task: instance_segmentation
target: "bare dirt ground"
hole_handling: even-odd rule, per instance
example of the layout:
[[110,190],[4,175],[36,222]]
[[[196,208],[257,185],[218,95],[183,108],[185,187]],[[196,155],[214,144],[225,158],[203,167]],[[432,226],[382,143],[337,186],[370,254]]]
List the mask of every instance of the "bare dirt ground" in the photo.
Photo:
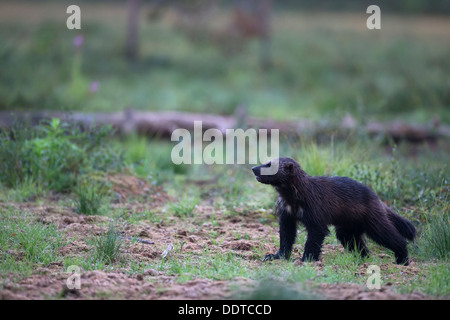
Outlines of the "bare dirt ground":
[[[47,274],[35,274],[16,283],[7,284],[4,290],[0,291],[0,299],[45,299],[49,298],[82,299],[141,299],[145,300],[166,299],[188,300],[193,299],[197,300],[202,299],[226,299],[234,296],[230,285],[253,286],[253,281],[243,278],[230,281],[221,281],[206,279],[199,279],[188,281],[184,283],[177,283],[173,277],[165,275],[152,269],[141,275],[130,276],[123,272],[90,271],[81,274],[81,289],[68,289],[66,283],[68,274],[41,270]],[[379,290],[370,290],[359,285],[346,283],[338,284],[322,284],[315,288],[315,292],[325,299],[342,300],[415,300],[432,299],[425,295],[415,292],[411,294],[397,294],[388,286],[383,287]]]
[[[275,224],[261,224],[261,212],[247,212],[241,208],[236,208],[243,214],[231,215],[223,215],[211,206],[196,206],[193,217],[186,219],[167,215],[167,219],[155,223],[143,218],[136,223],[127,222],[130,216],[138,215],[145,210],[162,208],[171,198],[160,189],[149,186],[138,178],[120,176],[111,178],[115,192],[120,193],[122,202],[126,199],[144,197],[150,201],[147,205],[140,202],[111,204],[112,209],[120,208],[124,219],[121,229],[124,235],[136,237],[155,242],[150,244],[125,240],[123,254],[126,260],[138,263],[149,263],[161,260],[161,256],[166,249],[172,245],[178,246],[177,259],[183,260],[187,256],[200,256],[205,254],[205,247],[208,255],[231,253],[244,259],[249,268],[259,269],[262,265],[261,258],[266,252],[276,252],[277,247],[270,239],[279,232]],[[11,273],[0,277],[4,285],[0,293],[0,299],[224,299],[236,297],[236,293],[232,288],[251,288],[256,285],[256,281],[242,277],[229,280],[214,280],[197,276],[187,281],[179,281],[177,275],[167,271],[161,271],[156,268],[148,268],[140,272],[132,272],[126,267],[110,268],[106,270],[81,271],[80,276],[81,289],[67,289],[67,280],[70,274],[66,272],[63,261],[36,268],[29,277],[21,277]],[[86,216],[75,213],[73,208],[59,204],[52,200],[45,204],[27,203],[18,203],[13,205],[24,211],[30,212],[34,220],[47,224],[54,224],[70,240],[58,253],[63,257],[89,255],[92,249],[87,240],[94,235],[98,235],[106,231],[111,218],[106,216]],[[412,261],[409,267],[400,267],[381,264],[381,268],[399,268],[398,273],[404,276],[382,286],[382,290],[370,290],[360,285],[348,283],[311,285],[310,290],[327,299],[424,299],[431,298],[421,293],[403,294],[396,293],[391,287],[396,284],[401,284],[405,276],[418,274],[419,270],[416,262]],[[343,251],[343,247],[326,244],[323,251],[324,255],[338,251]],[[323,272],[324,264],[322,260],[313,264],[319,272]],[[364,264],[357,270],[364,275],[368,266]],[[294,266],[302,269],[303,263],[296,259]],[[22,258],[18,252],[7,252],[18,259]],[[299,256],[301,248],[295,248],[294,255]]]

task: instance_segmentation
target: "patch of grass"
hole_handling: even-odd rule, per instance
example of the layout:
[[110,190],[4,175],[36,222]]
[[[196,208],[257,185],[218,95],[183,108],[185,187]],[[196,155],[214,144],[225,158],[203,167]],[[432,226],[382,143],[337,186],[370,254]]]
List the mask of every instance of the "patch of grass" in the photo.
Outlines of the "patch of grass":
[[0,131],[0,179],[2,186],[9,188],[15,187],[23,181],[26,175],[25,167],[27,162],[23,160],[26,155],[25,148],[25,142],[36,137],[36,132],[26,125],[22,125],[15,121],[10,131]]
[[243,207],[244,205],[251,204],[256,208],[260,208],[259,204],[256,205],[255,199],[262,199],[267,200],[263,197],[253,197],[255,194],[255,190],[249,186],[250,184],[249,178],[253,176],[251,170],[248,166],[242,167],[244,166],[225,165],[215,174],[220,177],[217,183],[211,186],[204,194],[209,198],[213,197],[217,200],[216,204],[221,206],[226,211],[231,214],[236,214],[235,209],[238,207]]
[[35,201],[37,198],[45,193],[44,189],[41,184],[31,177],[26,177],[13,188],[1,188],[1,183],[0,186],[0,200],[6,201],[21,202]]
[[245,195],[247,189],[245,181],[246,176],[243,171],[238,168],[226,174],[227,180],[224,187],[224,194],[223,196],[225,201],[237,205],[241,202]]
[[426,263],[422,264],[418,274],[407,282],[405,285],[395,287],[396,291],[403,293],[411,293],[414,291],[421,292],[428,295],[447,298],[450,294],[450,272],[448,266],[448,262],[444,261],[440,261],[437,263]]
[[365,260],[358,254],[346,251],[343,254],[338,251],[334,254],[328,255],[323,259],[324,269],[323,273],[324,277],[320,279],[321,282],[334,283],[344,282],[348,282],[364,284],[366,279],[364,276],[359,276],[357,271],[359,267]]
[[92,241],[94,246],[93,251],[92,262],[97,263],[111,264],[119,260],[121,256],[121,249],[124,241],[120,237],[120,233],[112,223],[106,232],[92,238]]
[[304,283],[308,280],[311,280],[317,277],[317,271],[315,267],[311,264],[307,263],[301,266],[297,265],[290,260],[277,260],[270,263],[264,263],[261,268],[254,270],[252,278],[257,280],[274,279],[281,282],[285,282],[296,283],[294,282]]
[[443,213],[445,214],[439,215],[431,216],[428,220],[420,237],[418,243],[418,249],[419,255],[425,258],[433,258],[445,261],[450,261],[450,218],[448,213]]
[[[65,256],[63,261],[64,265],[64,270],[66,270],[71,266],[82,266],[85,262],[87,260],[80,255],[74,255],[76,256],[68,255],[70,256]],[[87,270],[86,268],[85,270]]]
[[138,261],[130,260],[129,262],[128,260],[129,266],[126,270],[127,274],[132,275],[138,274],[142,274],[147,270],[151,268],[151,263],[150,263],[146,261]]
[[155,264],[152,268],[178,276],[177,281],[184,282],[198,277],[216,280],[230,280],[239,277],[249,277],[254,273],[251,269],[247,267],[246,261],[240,257],[232,253],[231,251],[225,254],[218,252],[212,252],[207,248],[200,254],[195,254],[185,253],[180,249],[175,248],[166,258],[163,258],[159,264]]
[[166,141],[150,140],[145,137],[134,135],[129,135],[119,145],[125,149],[125,161],[132,172],[143,178],[149,179],[153,185],[161,185],[169,180],[173,179],[174,175],[179,174],[185,174],[188,170],[188,166],[184,165],[176,165],[171,160],[171,152],[174,145]]
[[118,213],[118,216],[125,219],[128,223],[133,224],[139,224],[140,221],[147,221],[153,224],[159,223],[163,220],[154,210],[150,210],[146,209],[140,212],[132,212],[128,214],[125,210],[121,210],[123,211]]
[[89,172],[97,170],[106,171],[121,168],[120,152],[112,152],[103,145],[106,138],[112,135],[112,128],[108,126],[96,128],[92,127],[82,131],[77,127],[54,118],[48,123],[43,123],[30,128],[25,124],[15,123],[10,131],[1,131],[0,136],[0,176],[2,185],[7,188],[25,187],[31,183],[42,190],[49,190],[57,192],[67,192],[76,187],[79,177]]
[[299,286],[294,284],[272,279],[265,279],[260,281],[256,287],[249,290],[238,292],[236,293],[235,298],[239,299],[248,300],[315,300],[321,298],[316,294],[314,294],[305,290],[303,286]]
[[105,203],[105,199],[108,193],[106,185],[94,182],[89,183],[84,183],[78,186],[75,191],[77,198],[75,202],[76,206],[76,212],[80,214],[91,215],[96,215],[102,213],[102,208]]
[[[18,276],[30,276],[35,269],[36,265],[34,265],[31,261],[27,260],[21,260],[13,255],[7,254],[2,253],[0,261],[0,274],[5,275],[9,273],[14,273]],[[0,289],[2,286],[0,283]]]
[[282,153],[298,161],[304,170],[311,176],[347,176],[351,177],[354,165],[366,161],[371,151],[365,146],[363,142],[354,141],[351,143],[335,142],[332,135],[328,142],[319,143],[309,138],[303,138],[294,141],[289,140],[282,144]]
[[442,262],[437,264],[436,264],[429,267],[425,275],[416,283],[414,287],[418,290],[425,293],[433,295],[444,296],[448,297],[450,294],[450,271],[448,266],[448,262]]
[[10,272],[29,273],[37,264],[47,265],[52,262],[57,262],[61,260],[58,250],[65,245],[65,237],[54,224],[43,223],[39,221],[31,223],[31,218],[28,213],[22,212],[17,209],[0,209],[0,253],[2,257],[1,268],[1,272]]
[[[314,26],[318,17],[307,12],[274,10],[273,64],[270,72],[263,73],[258,66],[258,46],[247,43],[241,52],[225,56],[215,42],[193,42],[179,30],[170,27],[170,23],[153,21],[141,26],[140,32],[151,44],[143,43],[140,54],[141,59],[130,66],[123,59],[122,40],[116,36],[124,28],[112,22],[118,19],[105,19],[85,22],[84,44],[82,48],[73,48],[71,34],[60,28],[59,23],[47,21],[25,34],[19,17],[11,21],[5,21],[0,36],[3,41],[0,50],[0,109],[24,108],[33,109],[59,109],[63,106],[68,109],[108,111],[130,105],[139,109],[185,110],[195,112],[215,111],[222,114],[231,114],[238,104],[245,102],[251,115],[279,118],[306,117],[315,119],[340,118],[347,113],[356,114],[360,119],[377,118],[390,119],[394,116],[408,120],[429,121],[435,114],[444,122],[449,122],[449,84],[447,77],[450,66],[447,60],[448,45],[441,31],[425,38],[418,27],[400,32],[381,31],[380,37],[369,37],[360,30],[358,22],[349,30],[334,25],[333,13],[329,13],[330,19],[321,19],[321,27],[305,28],[298,20]],[[389,25],[407,25],[407,20],[400,16],[387,17]],[[87,86],[94,81],[101,83],[100,90],[90,93]],[[85,4],[91,10],[104,12],[110,8]],[[418,26],[427,25],[428,18],[417,16]],[[24,89],[18,88],[17,83],[25,83]],[[227,12],[220,12],[219,22]],[[431,31],[446,27],[437,25]]]
[[192,216],[192,214],[199,201],[198,197],[190,198],[190,197],[186,195],[185,197],[181,199],[176,203],[171,203],[169,204],[169,208],[176,216],[181,217],[185,217]]

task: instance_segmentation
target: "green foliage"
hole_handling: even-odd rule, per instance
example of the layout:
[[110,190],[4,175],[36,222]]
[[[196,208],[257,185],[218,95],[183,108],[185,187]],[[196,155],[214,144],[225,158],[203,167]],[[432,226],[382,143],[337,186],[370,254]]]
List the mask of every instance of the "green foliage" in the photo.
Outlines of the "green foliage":
[[10,132],[6,131],[0,131],[0,180],[2,184],[7,187],[15,187],[23,181],[27,172],[26,168],[28,164],[24,159],[26,155],[25,152],[25,143],[36,136],[36,132],[27,126],[23,126],[15,122]]
[[[446,261],[430,266],[428,270],[427,275],[424,277],[416,284],[414,286],[417,290],[433,295],[440,295],[445,297],[450,294],[450,271],[448,267],[448,260]],[[448,259],[448,250],[447,252],[447,259]]]
[[250,300],[314,300],[321,298],[315,294],[306,291],[302,288],[296,288],[296,286],[292,284],[284,282],[280,280],[270,279],[265,279],[260,281],[256,287],[241,293],[237,294],[237,299]]
[[448,267],[448,260],[439,261],[428,264],[424,264],[419,271],[418,275],[407,285],[403,287],[398,288],[400,292],[410,293],[414,291],[418,291],[429,295],[447,297],[450,293],[450,270]]
[[434,216],[429,217],[427,223],[424,227],[423,233],[421,235],[418,242],[418,251],[421,256],[427,258],[435,258],[441,260],[448,261],[450,258],[450,221],[449,212]]
[[[59,231],[55,225],[46,223],[39,221],[31,223],[29,215],[16,209],[0,209],[0,251],[3,252],[0,272],[29,272],[31,268],[37,264],[42,264],[47,265],[52,262],[58,261],[61,257],[57,251],[65,245],[64,235]],[[16,258],[21,255],[24,256],[20,259]],[[10,251],[10,254],[3,254]]]
[[9,188],[22,187],[32,184],[36,184],[45,189],[60,192],[66,192],[72,190],[77,184],[79,176],[93,170],[109,171],[123,168],[123,155],[115,149],[105,147],[104,142],[112,133],[112,127],[106,126],[97,128],[93,127],[83,131],[73,125],[63,123],[55,117],[49,124],[43,124],[30,128],[26,125],[16,123],[10,131],[5,131],[0,134],[0,176],[2,185]]
[[170,203],[169,206],[170,209],[176,216],[181,217],[185,217],[192,216],[192,214],[199,201],[198,197],[192,198],[188,198],[190,197],[186,195],[185,197],[181,199],[176,203]]
[[101,213],[101,209],[104,204],[107,195],[109,190],[106,185],[92,181],[83,183],[78,186],[75,191],[77,197],[76,202],[76,212],[81,214],[92,215],[96,215]]
[[247,192],[248,188],[245,180],[246,176],[242,169],[243,168],[236,167],[227,170],[223,177],[219,182],[219,186],[221,187],[221,194],[224,200],[227,207],[238,206],[242,200]]
[[[274,63],[270,72],[263,73],[258,66],[258,46],[249,43],[239,54],[224,56],[213,42],[193,43],[180,33],[168,28],[166,24],[151,23],[141,26],[140,32],[143,39],[149,39],[150,44],[142,44],[141,60],[129,65],[123,58],[123,40],[117,36],[123,26],[112,23],[116,19],[85,22],[84,43],[81,48],[74,48],[69,34],[58,23],[46,22],[25,34],[18,23],[5,23],[0,33],[1,44],[0,49],[0,109],[57,109],[111,111],[130,105],[138,109],[184,110],[194,112],[207,112],[213,110],[217,113],[232,114],[239,103],[246,103],[250,115],[287,119],[293,117],[306,117],[316,119],[339,119],[349,112],[364,122],[368,118],[391,119],[395,117],[422,122],[431,120],[435,115],[444,122],[450,122],[448,107],[450,103],[448,74],[450,67],[447,59],[449,46],[440,33],[426,39],[418,35],[404,38],[403,33],[380,34],[380,37],[367,36],[366,32],[336,28],[324,21],[324,28],[305,28],[296,22],[302,20],[307,24],[310,18],[304,13],[277,11],[274,15],[275,26],[271,52]],[[95,82],[102,83],[99,92],[89,92],[89,83]],[[399,17],[391,17],[394,29]]]
[[401,183],[401,178],[395,165],[382,163],[377,165],[357,164],[354,165],[351,177],[356,180],[372,188],[381,198],[386,200],[398,198],[402,194]]
[[177,275],[180,282],[191,280],[192,278],[203,277],[216,280],[228,280],[244,276],[249,277],[252,273],[252,271],[245,267],[245,261],[240,257],[229,252],[227,254],[211,252],[208,248],[205,248],[202,254],[182,254],[182,248],[179,249],[175,248],[174,251],[165,258],[160,261],[159,267],[155,265],[155,269]]
[[320,145],[313,141],[304,139],[296,142],[289,142],[286,152],[288,154],[299,162],[302,167],[309,175],[316,176],[330,175],[349,176],[351,172],[350,169],[354,163],[358,162],[358,158],[361,158],[361,154],[356,155],[353,150],[351,151],[349,147],[341,143],[339,146],[335,146],[332,139],[330,144]]
[[32,201],[37,199],[41,195],[45,193],[45,191],[40,183],[35,180],[31,177],[25,177],[22,182],[21,182],[13,188],[1,188],[0,184],[0,200],[17,202]]
[[76,144],[73,140],[77,138],[76,134],[73,136],[65,135],[63,127],[61,127],[59,119],[54,118],[48,126],[42,126],[43,135],[30,140],[25,141],[24,147],[24,151],[29,164],[28,168],[29,174],[46,185],[50,190],[59,191],[65,191],[69,190],[71,186],[75,184],[76,176],[80,170],[80,168],[83,164],[85,154],[83,149]]
[[150,140],[145,137],[134,135],[130,135],[123,141],[126,151],[125,161],[127,164],[138,176],[149,179],[154,185],[160,185],[169,180],[173,179],[175,174],[184,174],[188,171],[188,167],[185,165],[176,165],[171,160],[171,152],[174,145],[164,141],[154,140]]

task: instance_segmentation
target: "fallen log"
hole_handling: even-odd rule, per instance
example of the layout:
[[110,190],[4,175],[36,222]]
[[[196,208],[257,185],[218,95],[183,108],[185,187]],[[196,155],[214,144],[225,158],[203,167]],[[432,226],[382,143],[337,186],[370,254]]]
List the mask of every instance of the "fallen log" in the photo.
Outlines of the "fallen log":
[[205,114],[171,111],[160,112],[138,111],[127,109],[123,112],[107,113],[89,113],[52,111],[36,112],[22,112],[18,113],[6,112],[0,112],[0,128],[9,128],[13,123],[15,119],[19,121],[29,121],[31,125],[53,118],[59,118],[65,121],[76,123],[83,127],[110,124],[120,133],[129,133],[136,132],[142,135],[170,138],[175,129],[182,128],[193,131],[194,127],[194,121],[202,121],[202,130],[214,128],[225,134],[227,129],[244,128],[267,129],[270,135],[270,129],[278,129],[281,134],[291,134],[301,136],[327,135],[339,133],[345,133],[353,131],[365,133],[371,136],[381,136],[398,141],[404,140],[412,142],[431,141],[450,138],[450,126],[437,123],[426,125],[410,124],[397,121],[384,123],[378,122],[370,122],[366,124],[360,124],[352,117],[348,115],[338,123],[324,122],[316,123],[308,119],[299,119],[287,121],[278,121],[269,119],[250,117],[243,115],[223,115]]

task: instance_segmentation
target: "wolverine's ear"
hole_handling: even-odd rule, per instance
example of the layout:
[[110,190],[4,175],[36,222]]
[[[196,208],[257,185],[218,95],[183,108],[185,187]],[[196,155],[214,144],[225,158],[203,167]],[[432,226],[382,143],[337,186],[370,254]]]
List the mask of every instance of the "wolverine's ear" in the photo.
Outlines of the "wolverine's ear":
[[293,164],[291,163],[287,163],[285,167],[287,171],[291,172],[293,169]]

